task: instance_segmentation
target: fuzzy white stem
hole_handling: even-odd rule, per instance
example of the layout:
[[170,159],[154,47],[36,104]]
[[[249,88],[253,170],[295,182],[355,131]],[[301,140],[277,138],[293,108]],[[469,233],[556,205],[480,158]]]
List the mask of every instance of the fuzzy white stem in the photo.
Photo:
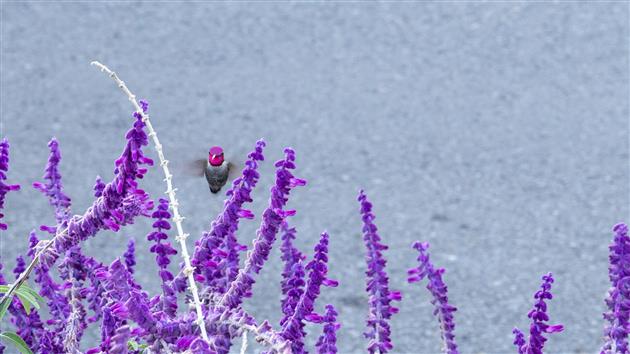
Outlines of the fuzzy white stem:
[[184,273],[187,277],[191,293],[193,298],[197,316],[197,324],[200,328],[202,337],[206,342],[209,342],[205,326],[203,324],[203,315],[197,287],[193,275],[193,269],[187,249],[185,240],[188,234],[184,233],[181,221],[185,218],[180,215],[178,208],[178,204],[175,193],[176,189],[172,186],[172,175],[168,168],[168,160],[165,159],[157,134],[152,125],[148,115],[144,113],[137,101],[135,95],[130,91],[122,80],[120,80],[117,74],[104,65],[97,61],[93,61],[91,64],[108,74],[116,83],[119,88],[125,93],[136,110],[141,116],[149,132],[148,136],[152,138],[162,168],[164,173],[167,187],[165,194],[168,194],[173,215],[172,219],[176,226],[177,232],[176,240],[179,242],[182,257],[185,264]]
[[247,350],[248,344],[247,336],[247,332],[245,330],[242,335],[242,343],[240,351],[240,354],[245,354]]

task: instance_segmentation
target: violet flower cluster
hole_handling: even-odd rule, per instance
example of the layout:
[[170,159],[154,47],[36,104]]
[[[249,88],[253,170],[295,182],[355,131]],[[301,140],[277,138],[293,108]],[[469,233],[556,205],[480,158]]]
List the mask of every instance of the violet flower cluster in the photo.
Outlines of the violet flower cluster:
[[425,278],[429,279],[427,287],[432,296],[431,303],[435,306],[434,315],[437,316],[440,326],[440,331],[443,344],[444,345],[443,352],[450,354],[457,354],[458,352],[454,331],[455,326],[453,313],[458,309],[449,303],[448,296],[448,289],[442,278],[442,274],[445,272],[445,268],[435,268],[428,253],[429,244],[417,241],[411,246],[419,252],[418,260],[419,266],[412,268],[408,271],[408,282],[413,283],[418,282]]
[[173,248],[169,242],[165,242],[168,238],[167,232],[171,227],[168,221],[172,215],[168,212],[169,204],[167,200],[160,198],[157,210],[153,212],[152,217],[156,220],[153,224],[155,231],[151,232],[147,237],[147,240],[156,242],[150,249],[151,252],[156,254],[156,260],[159,270],[159,274],[162,285],[162,294],[159,302],[162,312],[171,318],[175,316],[177,309],[177,300],[175,290],[172,283],[174,279],[173,275],[168,269],[171,256],[177,254],[177,251]]
[[517,347],[519,354],[542,354],[544,345],[547,340],[543,334],[555,333],[563,331],[564,326],[560,324],[556,325],[549,325],[546,323],[549,319],[547,313],[547,307],[546,300],[551,300],[553,297],[551,293],[551,285],[554,281],[552,274],[549,273],[542,277],[543,281],[540,290],[535,293],[534,297],[536,301],[533,308],[527,315],[531,320],[529,340],[525,342],[525,335],[517,327],[512,331],[515,336],[514,343]]
[[306,185],[305,180],[294,177],[291,170],[295,169],[295,152],[291,149],[285,148],[285,158],[276,162],[276,179],[275,184],[271,189],[271,195],[268,208],[263,212],[262,221],[253,244],[253,249],[249,251],[246,263],[223,296],[218,307],[237,308],[242,302],[244,297],[250,296],[252,287],[255,281],[254,276],[259,273],[268,258],[281,223],[287,217],[295,214],[295,210],[284,210],[285,205],[288,201],[289,194],[292,188]]
[[284,263],[284,268],[282,274],[281,289],[283,297],[281,301],[281,307],[283,314],[279,324],[283,326],[284,324],[293,313],[293,311],[304,291],[305,279],[304,281],[305,273],[303,262],[306,257],[292,244],[296,237],[296,229],[289,226],[287,222],[283,221],[281,225],[282,236],[281,257]]
[[[247,331],[253,332],[255,340],[268,347],[271,352],[288,353],[294,348],[304,348],[304,321],[321,322],[325,330],[319,348],[335,348],[334,334],[338,326],[334,309],[329,308],[324,316],[315,314],[315,304],[321,286],[336,286],[337,282],[327,278],[328,235],[324,233],[315,248],[313,259],[304,267],[301,262],[306,258],[292,246],[296,230],[286,228],[286,218],[296,213],[285,209],[291,189],[305,185],[305,181],[294,176],[295,152],[285,148],[285,157],[276,163],[276,180],[254,244],[243,267],[239,267],[239,253],[246,249],[236,238],[239,218],[253,218],[253,213],[243,208],[244,203],[252,201],[250,194],[258,180],[257,164],[264,159],[262,152],[265,142],[259,141],[246,164],[241,177],[236,179],[228,192],[223,213],[213,222],[211,231],[203,235],[194,252],[195,278],[204,283],[203,322],[210,337],[209,343],[201,338],[195,312],[188,308],[178,313],[176,288],[181,287],[169,269],[170,258],[177,253],[167,241],[171,215],[168,202],[161,198],[152,214],[153,203],[137,182],[148,170],[141,166],[153,164],[141,150],[148,143],[142,115],[136,112],[134,126],[127,134],[127,143],[122,155],[116,162],[113,181],[106,184],[98,176],[94,188],[95,201],[83,215],[71,216],[69,197],[64,194],[59,166],[61,155],[58,142],[54,139],[49,143],[51,153],[45,171],[44,182],[35,183],[34,187],[46,195],[55,212],[56,225],[40,227],[52,236],[52,241],[41,241],[34,231],[30,236],[29,256],[40,260],[34,268],[34,279],[47,303],[48,318],[45,322],[36,310],[27,315],[19,300],[13,301],[10,307],[11,321],[18,329],[18,333],[32,350],[42,353],[80,353],[80,342],[89,325],[99,324],[101,342],[87,350],[87,354],[135,352],[131,343],[139,343],[155,352],[227,353],[233,340]],[[104,229],[116,230],[142,216],[153,216],[153,230],[146,238],[153,243],[149,251],[155,254],[162,286],[162,293],[151,297],[134,279],[136,268],[136,244],[131,239],[123,256],[107,265],[81,253],[80,243]],[[291,264],[283,280],[283,293],[290,299],[283,303],[286,319],[277,331],[265,320],[260,324],[240,306],[245,297],[249,297],[254,280],[268,258],[277,234],[284,224],[283,260]],[[17,277],[22,278],[27,268],[24,258],[19,257],[15,271]],[[53,277],[54,266],[63,254],[63,260],[56,265],[63,282],[59,283]],[[3,151],[3,161],[8,162],[7,153]],[[17,189],[11,185],[5,191]],[[146,113],[147,104],[141,104]]]
[[281,336],[291,342],[291,349],[294,354],[304,353],[304,338],[306,334],[304,330],[305,320],[318,323],[321,322],[321,317],[314,312],[315,301],[319,295],[321,286],[335,287],[338,286],[338,282],[327,277],[328,249],[329,235],[325,232],[321,234],[319,243],[315,246],[315,252],[313,258],[307,265],[305,269],[309,272],[307,281],[297,303],[293,306],[287,304],[288,307],[292,307],[289,311],[291,314],[284,322],[282,329]]
[[59,170],[59,163],[61,159],[61,154],[58,141],[54,138],[47,144],[50,150],[50,153],[48,163],[45,169],[44,179],[46,179],[48,183],[34,182],[33,187],[40,191],[48,197],[50,204],[54,207],[56,219],[58,224],[69,219],[71,200],[63,191],[63,187]]
[[[9,167],[9,154],[10,144],[6,138],[0,141],[0,219],[4,218],[4,214],[2,214],[2,210],[4,207],[4,203],[6,194],[11,191],[16,191],[20,189],[20,185],[11,185],[6,183],[8,169]],[[0,230],[7,230],[7,225],[1,222],[0,223]]]
[[337,312],[333,305],[327,303],[325,314],[321,317],[320,321],[324,324],[323,333],[318,339],[316,345],[319,354],[333,354],[337,353],[337,349],[336,345],[337,339],[337,332],[340,328],[341,324],[337,322]]
[[607,322],[604,332],[604,337],[605,341],[600,353],[628,353],[628,335],[630,332],[630,238],[628,235],[628,225],[621,223],[613,227],[614,236],[613,243],[609,246],[610,252],[609,259],[610,263],[609,272],[609,278],[612,286],[609,291],[605,301],[608,311],[602,315]]
[[386,353],[392,349],[391,332],[389,321],[393,315],[399,312],[397,307],[392,306],[391,301],[401,301],[402,295],[400,291],[389,291],[389,279],[385,269],[386,261],[381,252],[389,248],[382,243],[376,226],[373,222],[375,217],[372,211],[372,205],[368,200],[364,192],[361,190],[358,197],[363,224],[363,237],[367,252],[366,251],[367,271],[367,284],[366,289],[369,295],[369,315],[367,321],[367,330],[364,334],[369,341],[367,347],[368,353]]
[[[45,310],[27,310],[17,297],[10,302],[7,316],[18,334],[32,351],[39,353],[79,353],[87,346],[86,354],[109,353],[140,353],[143,346],[154,353],[173,353],[228,354],[233,344],[247,332],[270,353],[307,353],[306,338],[313,326],[319,335],[314,350],[321,354],[337,354],[337,338],[341,325],[337,309],[331,303],[323,307],[317,303],[323,287],[337,287],[338,282],[329,278],[329,254],[331,239],[326,232],[321,234],[309,259],[295,245],[297,231],[288,221],[297,212],[287,207],[291,191],[296,187],[305,185],[306,181],[294,176],[295,152],[289,148],[284,149],[284,158],[276,162],[275,181],[250,250],[238,241],[237,235],[240,219],[254,219],[254,213],[244,207],[252,201],[252,192],[260,178],[258,167],[263,160],[264,141],[258,140],[241,173],[227,192],[223,210],[195,244],[192,260],[193,269],[184,269],[175,277],[170,270],[172,259],[178,253],[168,241],[171,216],[169,202],[164,199],[152,200],[138,184],[153,163],[142,150],[148,143],[143,115],[135,111],[133,126],[126,134],[126,144],[120,158],[116,159],[113,180],[106,184],[99,176],[94,187],[94,203],[81,215],[71,215],[71,198],[64,194],[60,169],[61,153],[58,140],[52,139],[49,144],[50,153],[43,181],[32,185],[46,196],[54,209],[55,225],[39,227],[46,237],[31,231],[26,256],[17,257],[14,275],[23,280],[30,268],[34,273],[30,276],[46,303]],[[358,196],[366,255],[366,290],[369,297],[366,336],[368,353],[387,353],[393,349],[390,321],[399,310],[392,303],[402,300],[401,292],[390,290],[384,251],[387,247],[378,233],[371,204],[362,190]],[[602,353],[627,353],[630,324],[630,240],[625,223],[614,226],[615,239],[610,247],[610,278],[612,285],[605,303],[609,310],[603,317],[608,321]],[[81,252],[81,243],[103,230],[117,231],[139,217],[153,217],[153,230],[145,237],[152,243],[149,252],[154,253],[162,291],[151,296],[134,278],[142,269],[136,265],[136,245],[131,239],[122,257],[102,262]],[[413,246],[419,253],[417,266],[408,271],[408,282],[413,283],[426,279],[440,327],[445,353],[458,353],[453,314],[457,309],[449,303],[447,287],[442,278],[445,270],[434,266],[428,254],[428,243],[415,242]],[[280,300],[281,318],[276,329],[266,320],[259,321],[244,309],[243,303],[251,296],[256,278],[269,258],[279,232],[281,240],[280,251],[283,263]],[[514,328],[515,342],[520,354],[542,354],[547,334],[563,331],[563,325],[548,325],[547,301],[551,299],[551,286],[554,280],[550,273],[544,276],[541,288],[534,296],[536,301],[528,316],[531,320],[529,336]],[[192,274],[201,287],[201,319],[190,306],[178,306],[178,294],[187,292],[186,274]],[[18,190],[19,186],[6,184],[9,144],[4,138],[0,143],[0,211],[8,192]],[[90,326],[100,329],[100,340],[96,343],[81,343]],[[0,284],[8,283],[1,272],[4,266],[0,262]],[[241,253],[246,250],[248,255],[241,266]],[[208,333],[208,340],[203,339],[200,327]],[[141,102],[142,109],[146,114],[147,102]],[[0,343],[0,353],[5,352],[5,345]],[[5,230],[7,225],[0,222],[0,229]]]

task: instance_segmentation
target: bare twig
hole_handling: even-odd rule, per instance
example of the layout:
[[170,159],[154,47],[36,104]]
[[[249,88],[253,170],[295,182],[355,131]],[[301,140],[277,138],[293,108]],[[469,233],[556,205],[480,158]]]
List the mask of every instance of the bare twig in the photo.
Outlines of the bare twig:
[[190,290],[192,294],[197,316],[197,323],[200,327],[202,338],[208,343],[208,337],[205,326],[203,324],[203,315],[197,287],[193,275],[194,270],[191,264],[189,253],[188,253],[185,240],[189,235],[183,232],[183,229],[181,221],[185,218],[179,214],[178,203],[175,193],[176,189],[172,185],[172,175],[168,168],[168,160],[165,159],[160,142],[149,118],[148,114],[144,113],[137,101],[135,95],[130,91],[122,80],[120,80],[117,74],[104,65],[97,61],[93,61],[91,64],[108,74],[116,83],[119,88],[124,92],[136,110],[141,116],[149,131],[148,135],[152,138],[156,150],[164,173],[167,186],[166,194],[168,195],[173,215],[172,219],[176,226],[178,235],[175,237],[180,246],[185,265],[184,270],[188,280]]
[[240,354],[245,354],[247,350],[248,344],[247,336],[247,332],[245,331],[243,331],[242,338],[242,343],[240,351]]

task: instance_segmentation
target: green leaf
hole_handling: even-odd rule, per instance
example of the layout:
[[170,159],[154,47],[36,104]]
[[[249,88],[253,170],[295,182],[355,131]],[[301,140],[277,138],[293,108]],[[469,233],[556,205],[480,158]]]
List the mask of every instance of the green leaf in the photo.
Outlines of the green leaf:
[[32,352],[24,341],[20,336],[15,333],[11,332],[3,332],[5,333],[0,333],[0,339],[1,339],[7,343],[11,343],[12,344],[23,354],[33,354]]
[[30,313],[31,308],[31,304],[29,300],[23,297],[23,295],[19,294],[17,294],[18,297],[27,315],[31,314]]
[[133,340],[129,340],[127,343],[128,345],[128,349],[136,351],[139,349],[139,346],[137,342]]
[[4,293],[8,292],[9,288],[9,286],[7,285],[0,285],[0,293]]
[[0,304],[0,321],[1,321],[5,314],[11,302],[12,298],[13,297],[5,297],[7,298],[3,298],[2,302]]
[[16,294],[16,295],[20,300],[20,302],[24,308],[24,312],[25,311],[27,315],[31,313],[31,307],[36,307],[39,311],[39,304],[38,306],[37,302],[33,302],[34,300],[35,299],[32,300],[22,294]]
[[[31,306],[37,308],[35,309],[40,309],[40,307],[36,299],[29,293],[22,291],[18,290],[16,293],[27,313],[27,315],[30,311]],[[27,309],[28,306],[28,311]]]
[[19,293],[24,293],[28,294],[32,297],[38,302],[45,303],[45,299],[39,295],[36,291],[31,288],[26,284],[23,284],[15,291]]

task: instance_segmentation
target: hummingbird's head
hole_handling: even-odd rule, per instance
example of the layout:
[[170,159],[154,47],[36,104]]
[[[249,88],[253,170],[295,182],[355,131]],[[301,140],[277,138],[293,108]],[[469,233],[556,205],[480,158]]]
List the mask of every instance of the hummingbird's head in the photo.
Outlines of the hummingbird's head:
[[214,146],[210,148],[208,158],[208,162],[213,166],[221,166],[224,161],[224,156],[223,149],[218,146]]

